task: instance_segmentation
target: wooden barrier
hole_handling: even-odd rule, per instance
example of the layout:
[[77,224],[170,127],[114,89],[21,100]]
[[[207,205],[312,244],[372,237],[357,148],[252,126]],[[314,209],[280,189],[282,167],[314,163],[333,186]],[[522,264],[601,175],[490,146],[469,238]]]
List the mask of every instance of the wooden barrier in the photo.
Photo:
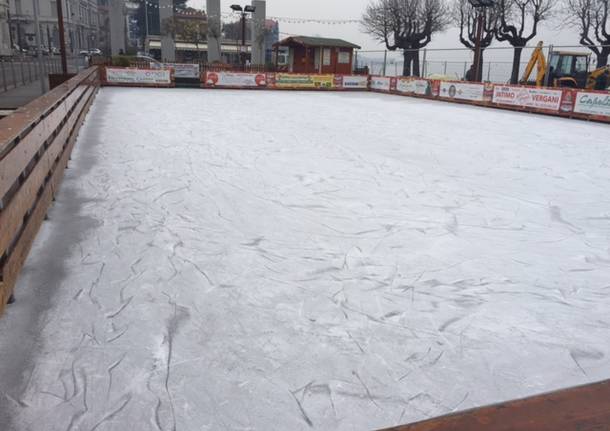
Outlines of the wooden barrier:
[[83,72],[0,121],[0,316],[13,290],[18,276],[48,209],[58,189],[80,127],[99,87],[99,70],[95,66]]
[[465,411],[450,415],[412,424],[386,429],[385,431],[542,431],[595,431],[610,430],[610,380],[602,382],[545,394],[523,399]]

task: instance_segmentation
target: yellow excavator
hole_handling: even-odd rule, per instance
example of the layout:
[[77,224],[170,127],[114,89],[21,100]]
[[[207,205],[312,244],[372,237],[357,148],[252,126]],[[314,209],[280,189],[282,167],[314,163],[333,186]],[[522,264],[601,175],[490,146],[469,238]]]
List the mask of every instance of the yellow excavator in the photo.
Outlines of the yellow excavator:
[[[525,70],[525,72],[520,84],[528,84],[535,66],[537,70],[535,84],[537,86],[544,86],[546,81],[548,86],[602,90],[607,89],[610,84],[610,65],[605,66],[589,72],[588,69],[590,54],[585,53],[561,51],[551,51],[550,61],[548,64],[543,49],[543,42],[539,41]],[[546,78],[547,70],[549,74],[548,82]]]

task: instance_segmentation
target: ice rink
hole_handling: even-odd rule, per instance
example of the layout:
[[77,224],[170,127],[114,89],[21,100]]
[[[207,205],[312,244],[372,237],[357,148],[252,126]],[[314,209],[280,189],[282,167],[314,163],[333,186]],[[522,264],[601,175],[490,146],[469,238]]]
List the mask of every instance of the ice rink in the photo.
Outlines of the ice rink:
[[17,301],[0,321],[0,422],[2,431],[38,431],[369,430],[610,377],[610,127],[605,125],[372,93],[263,92],[105,88],[100,91],[83,127],[61,190],[38,237],[16,289]]

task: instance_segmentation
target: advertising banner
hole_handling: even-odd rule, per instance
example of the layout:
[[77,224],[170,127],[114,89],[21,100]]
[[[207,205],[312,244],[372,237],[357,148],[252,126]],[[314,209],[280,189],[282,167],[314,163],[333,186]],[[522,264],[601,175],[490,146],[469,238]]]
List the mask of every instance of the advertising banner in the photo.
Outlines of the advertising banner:
[[574,112],[579,113],[596,115],[610,117],[610,93],[578,91],[576,95],[574,108]]
[[200,78],[200,68],[198,64],[167,63],[159,64],[161,63],[151,62],[150,65],[151,69],[159,69],[170,68],[174,69],[174,78],[192,78],[196,79]]
[[206,72],[204,85],[214,87],[265,87],[267,84],[266,74],[262,73],[244,73],[222,72]]
[[477,101],[482,102],[484,99],[484,85],[482,84],[469,83],[453,82],[448,82],[442,81],[440,84],[440,97],[460,100]]
[[562,90],[555,90],[539,88],[524,87],[504,86],[498,85],[494,87],[493,101],[494,103],[517,106],[559,111],[562,95]]
[[391,78],[387,77],[376,77],[372,76],[370,82],[370,88],[376,90],[388,91],[389,92],[391,88]]
[[341,87],[345,89],[368,89],[368,76],[356,75],[350,76],[338,76],[335,78],[341,78]]
[[162,85],[166,85],[171,84],[171,71],[166,69],[160,70],[142,69],[118,68],[106,67],[106,80],[108,83],[125,84],[139,84]]
[[275,88],[333,88],[334,75],[325,75],[293,74],[277,73],[275,77]]
[[397,91],[401,93],[409,94],[426,95],[431,95],[431,86],[429,81],[423,79],[407,78],[399,78],[397,81]]

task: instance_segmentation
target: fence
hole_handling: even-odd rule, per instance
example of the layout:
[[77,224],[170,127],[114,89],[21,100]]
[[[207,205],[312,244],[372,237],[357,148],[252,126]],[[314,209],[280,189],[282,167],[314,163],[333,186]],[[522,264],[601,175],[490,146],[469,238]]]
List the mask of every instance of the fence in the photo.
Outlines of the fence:
[[[473,50],[466,48],[446,48],[432,49],[424,48],[419,51],[420,71],[421,77],[430,77],[436,75],[442,75],[452,79],[460,80],[465,77],[466,72],[475,59]],[[372,50],[358,50],[355,56],[355,67],[360,68],[368,67],[369,74],[387,76],[401,76],[404,64],[402,51]],[[510,81],[512,69],[512,60],[514,49],[510,46],[493,46],[484,50],[482,75],[485,81],[496,83],[506,83]],[[587,47],[578,45],[562,46],[549,45],[542,48],[547,58],[550,51],[564,50],[577,51],[587,54],[592,54]],[[523,47],[520,65],[520,77],[522,77],[526,66],[535,48],[534,46]],[[591,55],[589,69],[595,69],[595,56]]]
[[[45,77],[52,73],[61,73],[61,61],[59,57],[50,57],[46,56],[42,58],[42,65],[36,57],[25,57],[0,60],[0,93],[22,86],[26,85],[39,80],[41,75]],[[69,59],[68,65],[71,72],[76,72],[85,65],[82,58],[74,57]]]
[[0,121],[0,314],[11,295],[15,282],[49,206],[58,189],[81,123],[99,85],[98,68],[90,68]]

